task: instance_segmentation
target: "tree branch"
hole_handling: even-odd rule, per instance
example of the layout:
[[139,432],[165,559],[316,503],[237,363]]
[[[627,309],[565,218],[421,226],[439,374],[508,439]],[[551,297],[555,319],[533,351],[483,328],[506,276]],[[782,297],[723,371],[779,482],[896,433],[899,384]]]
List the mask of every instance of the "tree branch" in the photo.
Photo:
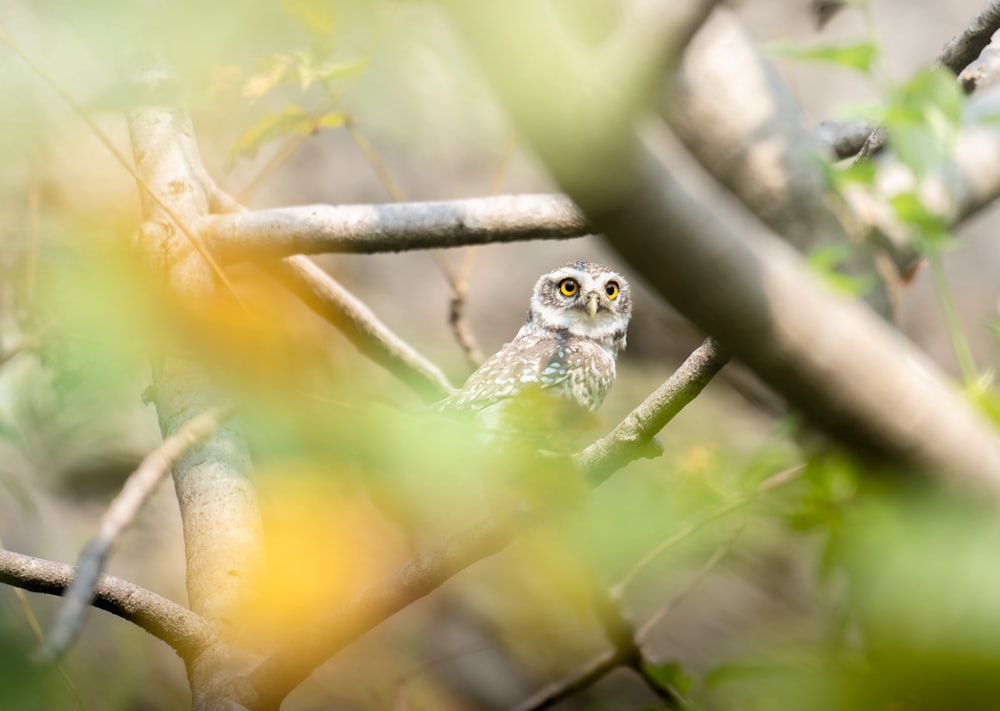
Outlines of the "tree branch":
[[559,195],[508,195],[455,201],[398,203],[379,205],[316,205],[206,216],[199,223],[199,233],[213,251],[224,261],[334,252],[367,254],[539,239],[563,239],[588,235],[590,230],[583,215],[567,197]]
[[[265,660],[250,676],[256,697],[246,702],[249,707],[260,710],[274,709],[287,694],[317,667],[360,636],[408,605],[423,597],[472,564],[504,549],[534,522],[529,514],[514,520],[488,519],[449,540],[439,548],[423,554],[314,625],[305,639],[294,640]],[[649,456],[649,440],[698,393],[722,365],[724,357],[711,340],[695,351],[666,383],[625,418],[613,432],[577,457],[578,470],[589,486],[596,486],[616,469],[641,456]]]
[[393,332],[363,303],[305,256],[292,256],[278,262],[271,270],[275,277],[313,310],[334,325],[365,355],[391,372],[428,402],[439,400],[455,391],[438,367],[425,358]]
[[[135,584],[116,577],[101,575],[95,585],[93,605],[135,624],[173,648],[185,660],[190,661],[191,657],[215,639],[214,632],[205,620],[188,609]],[[34,592],[61,596],[74,580],[75,569],[71,566],[0,549],[0,582]]]
[[952,73],[957,75],[967,66],[975,60],[990,42],[993,35],[1000,27],[1000,0],[989,0],[971,21],[963,31],[948,41],[937,58],[937,63],[949,69]]

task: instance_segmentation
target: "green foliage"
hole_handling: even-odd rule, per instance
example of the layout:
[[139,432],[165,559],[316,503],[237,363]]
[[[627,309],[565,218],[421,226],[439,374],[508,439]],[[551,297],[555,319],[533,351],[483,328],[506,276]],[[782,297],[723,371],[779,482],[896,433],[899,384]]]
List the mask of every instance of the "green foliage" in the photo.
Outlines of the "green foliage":
[[857,297],[862,296],[872,290],[877,284],[877,277],[872,274],[851,274],[841,268],[852,258],[852,248],[848,243],[830,245],[813,250],[807,257],[807,265],[817,275],[834,291],[848,297]]
[[801,61],[828,63],[869,75],[879,58],[879,48],[873,41],[865,40],[859,42],[828,45],[801,46],[786,42],[772,42],[763,47],[764,51],[775,56]]

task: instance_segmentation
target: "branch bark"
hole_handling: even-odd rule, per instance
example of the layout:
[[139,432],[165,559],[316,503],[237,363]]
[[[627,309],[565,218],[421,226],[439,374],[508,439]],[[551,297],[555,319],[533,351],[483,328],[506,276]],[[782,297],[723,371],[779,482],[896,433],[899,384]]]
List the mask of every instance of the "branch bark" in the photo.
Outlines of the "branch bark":
[[[190,661],[197,652],[212,643],[215,638],[214,632],[208,622],[192,611],[133,583],[103,574],[95,584],[93,605],[133,623],[169,645],[186,661]],[[34,592],[61,596],[68,588],[75,576],[75,567],[0,549],[0,582]]]
[[[260,516],[251,477],[250,457],[241,430],[233,418],[191,449],[172,467],[182,519],[187,563],[187,585],[191,609],[219,628],[224,644],[202,649],[188,664],[195,710],[222,708],[235,693],[228,682],[238,661],[228,643],[243,642],[249,631],[242,617],[264,567]],[[211,267],[184,235],[190,231],[175,223],[176,218],[191,226],[209,210],[213,192],[207,184],[190,120],[184,112],[163,108],[157,103],[134,111],[128,116],[137,172],[154,196],[141,192],[145,220],[140,233],[140,246],[165,276],[170,289],[186,303],[215,298],[216,287]],[[204,365],[175,354],[164,354],[153,366],[153,397],[164,439],[182,430],[193,417],[227,403],[217,390],[215,379]],[[156,90],[160,80],[150,73],[150,88]]]
[[589,235],[590,229],[583,215],[567,197],[559,195],[508,195],[454,201],[332,206],[316,205],[206,216],[199,221],[199,233],[213,251],[224,261],[334,252],[367,254],[539,239],[563,239]]

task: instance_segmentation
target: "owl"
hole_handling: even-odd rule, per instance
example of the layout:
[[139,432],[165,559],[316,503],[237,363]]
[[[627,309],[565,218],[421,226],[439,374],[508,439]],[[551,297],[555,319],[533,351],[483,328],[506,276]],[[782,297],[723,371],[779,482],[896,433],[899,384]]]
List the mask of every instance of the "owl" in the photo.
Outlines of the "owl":
[[622,275],[598,263],[578,261],[569,263],[541,276],[534,287],[526,321],[513,340],[484,362],[469,378],[461,390],[440,403],[440,409],[474,414],[487,429],[494,432],[553,431],[567,429],[567,422],[593,412],[601,405],[615,378],[617,353],[626,347],[626,333],[631,313],[631,297],[629,284]]

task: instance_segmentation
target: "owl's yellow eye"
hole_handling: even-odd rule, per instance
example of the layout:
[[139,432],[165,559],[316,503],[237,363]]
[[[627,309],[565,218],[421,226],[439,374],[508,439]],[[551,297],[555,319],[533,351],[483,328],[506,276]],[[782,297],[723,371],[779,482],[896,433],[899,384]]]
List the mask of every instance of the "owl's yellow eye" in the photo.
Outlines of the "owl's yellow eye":
[[612,281],[606,285],[606,293],[609,299],[614,300],[618,297],[620,290],[619,286],[616,282]]
[[559,285],[560,292],[565,296],[570,297],[574,296],[578,291],[579,287],[577,282],[571,278],[566,278],[561,281]]

